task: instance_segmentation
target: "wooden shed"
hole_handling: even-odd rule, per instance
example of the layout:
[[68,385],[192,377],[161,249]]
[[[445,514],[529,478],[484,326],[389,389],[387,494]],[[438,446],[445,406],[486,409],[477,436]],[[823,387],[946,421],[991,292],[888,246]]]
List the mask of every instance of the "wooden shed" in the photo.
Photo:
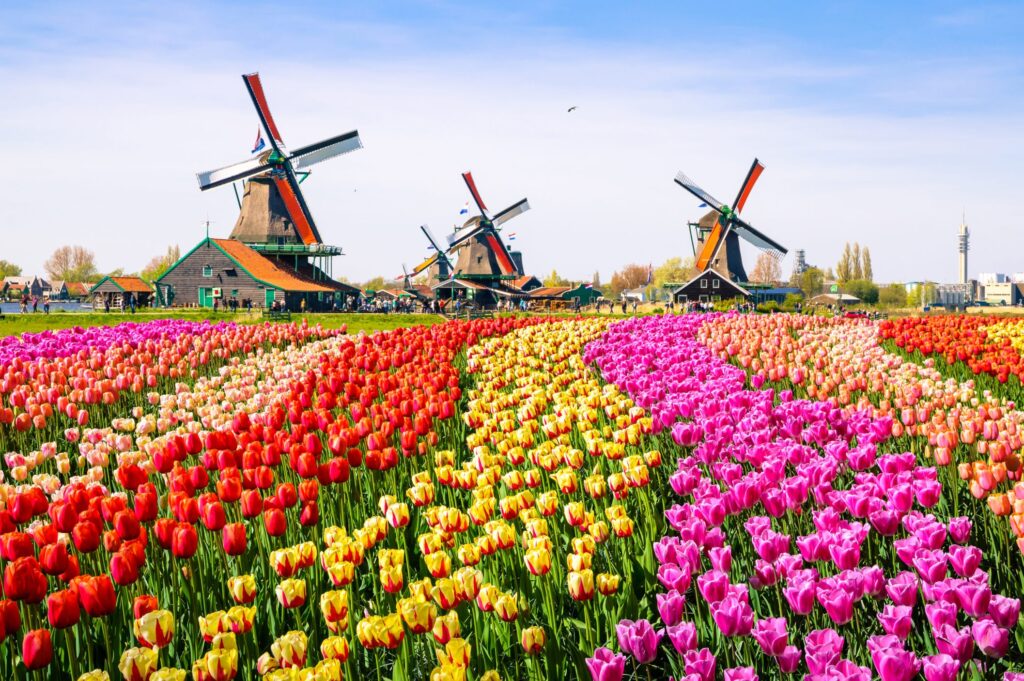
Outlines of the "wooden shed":
[[273,307],[290,310],[327,310],[347,307],[359,294],[359,289],[334,280],[305,260],[297,260],[290,264],[276,258],[264,255],[238,240],[206,238],[185,255],[157,280],[158,295],[162,305],[212,307],[218,305],[269,309]]
[[676,302],[695,302],[708,303],[739,298],[745,299],[750,295],[748,291],[730,280],[715,270],[709,269],[699,274],[688,282],[677,288],[672,292],[673,298]]
[[91,288],[90,297],[94,300],[97,307],[105,307],[109,304],[111,308],[116,307],[120,308],[123,302],[125,308],[130,307],[133,299],[136,307],[146,307],[151,305],[154,291],[144,280],[136,276],[106,276]]

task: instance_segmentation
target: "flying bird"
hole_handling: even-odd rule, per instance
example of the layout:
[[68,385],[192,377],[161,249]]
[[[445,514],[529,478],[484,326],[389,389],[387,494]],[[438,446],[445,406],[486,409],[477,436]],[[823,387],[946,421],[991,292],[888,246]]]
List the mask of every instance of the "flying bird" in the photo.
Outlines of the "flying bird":
[[572,112],[578,108],[574,105],[575,106],[571,106],[567,111],[568,112]]

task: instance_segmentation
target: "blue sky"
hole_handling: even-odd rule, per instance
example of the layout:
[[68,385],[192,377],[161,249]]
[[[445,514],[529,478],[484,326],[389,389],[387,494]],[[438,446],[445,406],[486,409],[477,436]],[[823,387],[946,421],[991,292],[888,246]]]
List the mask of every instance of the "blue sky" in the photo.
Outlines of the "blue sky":
[[424,254],[415,226],[425,221],[445,233],[467,199],[457,173],[472,168],[489,203],[505,205],[527,194],[535,209],[513,223],[529,269],[588,278],[597,269],[605,280],[622,265],[690,254],[684,224],[701,212],[670,179],[681,168],[716,195],[730,197],[755,154],[768,166],[744,213],[755,225],[817,264],[832,265],[847,239],[870,246],[878,280],[951,279],[955,273],[955,231],[963,209],[974,232],[971,272],[1024,270],[1024,235],[1016,209],[1024,135],[1019,124],[1024,76],[1024,4],[948,2],[705,3],[476,3],[183,3],[148,4],[50,3],[0,8],[0,127],[11,162],[0,169],[5,198],[0,207],[1,255],[35,273],[56,245],[80,242],[96,251],[101,269],[137,269],[173,240],[187,250],[201,235],[208,215],[215,233],[227,235],[237,212],[230,191],[199,193],[193,173],[244,158],[257,125],[238,74],[259,69],[283,135],[292,147],[358,126],[367,148],[318,167],[304,188],[325,239],[343,246],[349,255],[336,268],[355,280],[395,273]]

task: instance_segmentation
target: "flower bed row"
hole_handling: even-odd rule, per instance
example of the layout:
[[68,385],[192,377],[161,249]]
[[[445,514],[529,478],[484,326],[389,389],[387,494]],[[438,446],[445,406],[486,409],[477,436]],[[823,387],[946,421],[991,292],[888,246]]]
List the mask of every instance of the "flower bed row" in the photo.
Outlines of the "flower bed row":
[[[384,593],[359,566],[389,531],[378,500],[430,457],[422,457],[444,435],[450,442],[462,429],[437,429],[454,415],[460,392],[456,356],[467,343],[536,321],[490,320],[348,338],[339,337],[268,352],[260,348],[250,357],[229,362],[213,377],[165,395],[154,394],[128,418],[114,419],[112,428],[68,431],[79,450],[77,458],[55,450],[32,461],[30,485],[4,486],[0,523],[0,564],[3,568],[2,634],[10,653],[0,660],[0,675],[10,679],[28,669],[47,669],[48,679],[120,673],[128,679],[175,678],[190,667],[195,679],[220,679],[316,666],[321,678],[339,678],[342,664],[372,670],[372,656],[348,661],[346,585],[353,583],[353,615]],[[306,649],[320,651],[319,663],[306,665]],[[82,475],[70,474],[75,465],[85,467]]]
[[[722,358],[748,370],[755,388],[767,383],[790,388],[802,394],[838,406],[848,414],[865,409],[878,419],[890,417],[893,434],[903,446],[917,450],[941,467],[956,465],[956,471],[976,499],[986,499],[991,513],[1007,519],[1015,538],[1024,539],[1024,487],[1020,487],[1023,414],[1014,402],[974,388],[973,383],[946,378],[931,366],[918,364],[887,352],[879,345],[877,325],[866,321],[787,315],[722,315],[706,322],[697,332],[699,339]],[[1017,543],[1024,552],[1024,540]]]
[[[707,347],[705,331],[723,318],[671,317],[629,320],[613,326],[605,337],[587,347],[586,358],[641,406],[651,409],[655,429],[665,428],[688,453],[679,458],[669,482],[679,501],[666,514],[674,532],[654,545],[664,592],[657,597],[661,628],[648,621],[622,621],[617,646],[639,666],[649,664],[682,678],[710,681],[723,666],[725,679],[773,678],[803,671],[809,679],[871,679],[874,674],[886,681],[902,681],[922,674],[931,681],[953,679],[960,673],[988,679],[1018,679],[1023,662],[1019,642],[1019,599],[993,592],[996,573],[1014,585],[1014,597],[1024,588],[987,532],[979,535],[968,517],[955,515],[934,467],[921,466],[913,453],[883,453],[891,440],[893,418],[792,397],[788,392],[746,390],[746,372],[721,360],[721,350]],[[588,660],[595,680],[621,679],[628,658],[603,648]]]

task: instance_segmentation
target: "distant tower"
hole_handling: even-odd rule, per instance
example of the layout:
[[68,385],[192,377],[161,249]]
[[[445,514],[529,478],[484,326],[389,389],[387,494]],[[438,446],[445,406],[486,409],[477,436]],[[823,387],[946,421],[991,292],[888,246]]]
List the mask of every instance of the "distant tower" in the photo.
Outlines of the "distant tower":
[[793,269],[793,273],[796,278],[808,269],[805,258],[805,253],[804,249],[797,249],[795,252],[795,260]]
[[959,283],[964,284],[968,283],[968,261],[969,239],[970,233],[965,221],[965,215],[959,228],[958,239],[959,265]]

